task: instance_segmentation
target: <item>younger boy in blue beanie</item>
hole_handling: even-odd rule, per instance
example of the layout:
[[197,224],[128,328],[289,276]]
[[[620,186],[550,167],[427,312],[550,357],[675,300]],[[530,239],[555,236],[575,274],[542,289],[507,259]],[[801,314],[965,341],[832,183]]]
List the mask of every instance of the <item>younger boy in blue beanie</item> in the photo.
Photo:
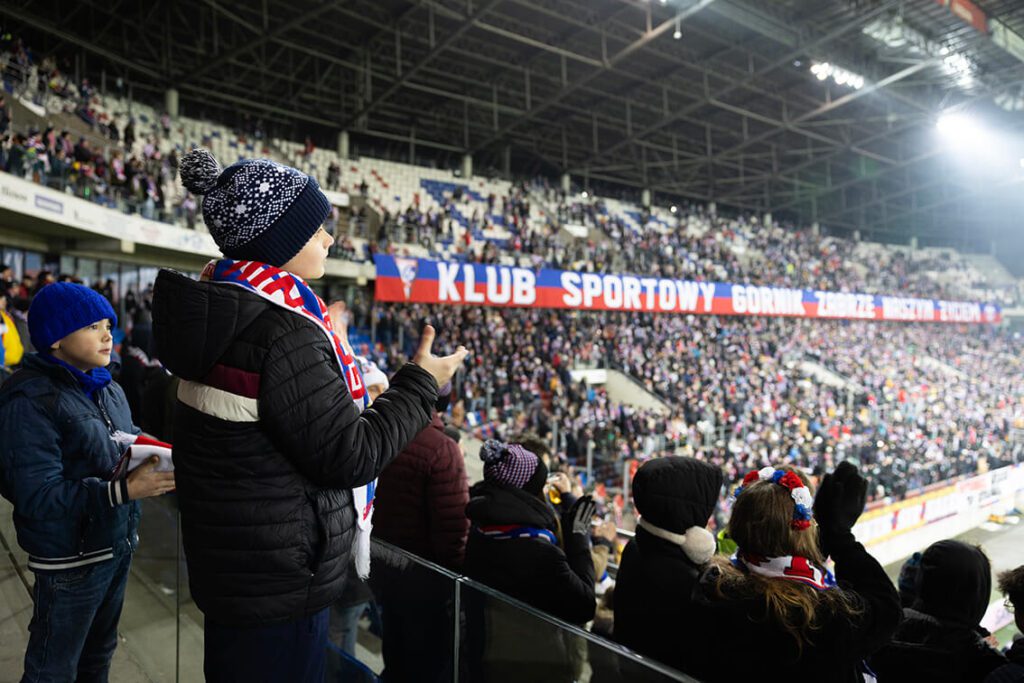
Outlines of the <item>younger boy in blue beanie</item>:
[[25,357],[22,367],[0,389],[0,493],[13,503],[18,543],[29,555],[28,567],[35,573],[33,613],[22,681],[106,681],[117,640],[117,630],[132,553],[137,545],[138,498],[164,494],[175,487],[172,472],[156,472],[155,460],[125,474],[120,461],[139,431],[133,424],[124,394],[108,372],[113,342],[111,331],[117,319],[109,302],[90,288],[70,283],[54,283],[39,291],[29,310],[29,332],[37,353]]

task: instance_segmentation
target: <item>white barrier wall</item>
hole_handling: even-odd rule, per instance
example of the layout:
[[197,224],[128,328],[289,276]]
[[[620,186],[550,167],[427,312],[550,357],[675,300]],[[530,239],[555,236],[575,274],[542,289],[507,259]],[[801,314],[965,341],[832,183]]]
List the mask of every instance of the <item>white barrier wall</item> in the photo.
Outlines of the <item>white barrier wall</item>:
[[1015,465],[995,470],[910,498],[865,513],[853,529],[856,538],[884,565],[897,562],[939,540],[955,537],[986,522],[990,515],[1004,515],[1024,503],[1024,465]]
[[221,253],[208,233],[175,226],[106,208],[83,199],[21,179],[6,173],[0,173],[0,207],[80,230],[100,238],[108,238],[202,256],[219,257]]

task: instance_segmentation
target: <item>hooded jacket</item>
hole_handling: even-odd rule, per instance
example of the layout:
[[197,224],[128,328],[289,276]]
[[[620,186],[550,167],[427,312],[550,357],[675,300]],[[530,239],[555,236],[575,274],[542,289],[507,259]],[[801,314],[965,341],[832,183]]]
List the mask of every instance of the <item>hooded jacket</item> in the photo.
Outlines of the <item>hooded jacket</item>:
[[[617,641],[640,653],[672,666],[680,667],[679,626],[690,619],[691,595],[698,582],[702,568],[716,548],[711,532],[703,532],[707,542],[701,548],[699,531],[690,532],[684,545],[656,536],[641,526],[624,551],[616,579],[614,636]],[[659,528],[681,536],[694,526],[702,531],[714,511],[722,485],[722,472],[709,464],[691,458],[667,457],[648,461],[638,471],[632,484],[635,505],[643,520]]]
[[527,538],[500,540],[490,538],[477,531],[481,525],[523,525],[557,532],[558,526],[553,509],[544,501],[520,489],[484,480],[472,487],[466,513],[475,528],[470,533],[466,551],[465,572],[467,576],[569,623],[582,624],[593,618],[596,605],[595,596],[594,570],[589,547],[586,543],[570,543],[566,551],[546,540]]
[[[594,568],[586,538],[571,533],[565,550],[547,540],[534,538],[493,539],[480,532],[478,527],[496,525],[525,526],[557,532],[558,526],[554,511],[547,502],[521,489],[485,480],[473,486],[466,512],[473,525],[466,548],[465,575],[561,620],[579,625],[593,619],[596,607]],[[463,593],[467,611],[468,644],[471,680],[504,681],[572,681],[576,675],[573,654],[579,646],[573,637],[540,618],[505,601],[490,597],[470,586]]]
[[877,674],[879,682],[910,680],[971,683],[983,681],[989,673],[1006,662],[1005,657],[992,648],[984,639],[988,634],[979,624],[988,606],[991,595],[991,566],[981,549],[958,541],[946,540],[933,544],[922,554],[917,579],[917,596],[911,607],[904,610],[904,618],[890,644],[872,657],[871,665]]
[[165,269],[156,278],[153,306],[154,336],[158,357],[179,379],[174,427],[176,480],[192,597],[209,620],[228,625],[254,625],[295,620],[323,609],[341,596],[355,532],[355,518],[350,489],[371,482],[410,440],[429,423],[437,396],[436,380],[421,368],[409,363],[394,376],[390,389],[360,415],[341,374],[332,349],[324,334],[311,322],[244,289],[225,283],[199,282]]

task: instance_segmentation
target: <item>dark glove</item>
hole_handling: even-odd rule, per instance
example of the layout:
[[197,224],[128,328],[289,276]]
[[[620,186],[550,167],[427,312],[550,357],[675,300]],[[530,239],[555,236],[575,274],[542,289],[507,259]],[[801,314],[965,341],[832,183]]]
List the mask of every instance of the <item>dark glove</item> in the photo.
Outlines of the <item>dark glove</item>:
[[867,496],[867,480],[861,477],[856,467],[847,461],[842,461],[833,473],[825,475],[814,500],[813,511],[819,526],[823,552],[828,556],[828,541],[830,536],[848,534],[864,510]]
[[590,532],[591,521],[596,510],[596,505],[593,501],[591,496],[585,495],[575,501],[563,518],[563,534],[567,537],[570,535],[581,535],[585,538],[589,538]]

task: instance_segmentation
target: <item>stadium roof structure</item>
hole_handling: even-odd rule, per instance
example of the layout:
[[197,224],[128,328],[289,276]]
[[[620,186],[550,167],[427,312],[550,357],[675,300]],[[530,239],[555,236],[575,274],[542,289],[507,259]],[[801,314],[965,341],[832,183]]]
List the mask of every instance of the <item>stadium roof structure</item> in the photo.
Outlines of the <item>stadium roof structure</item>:
[[1021,215],[1019,173],[998,181],[963,177],[943,155],[933,133],[940,113],[952,110],[982,115],[1010,137],[1024,125],[1024,3],[1017,0],[420,0],[262,0],[256,3],[221,0],[77,0],[71,9],[61,0],[8,0],[0,6],[0,17],[34,32],[44,50],[81,49],[141,87],[178,89],[184,105],[216,105],[277,119],[474,156],[478,167],[569,172],[574,178],[649,189],[662,198],[690,198],[863,233],[878,238],[968,243],[1010,229]]

